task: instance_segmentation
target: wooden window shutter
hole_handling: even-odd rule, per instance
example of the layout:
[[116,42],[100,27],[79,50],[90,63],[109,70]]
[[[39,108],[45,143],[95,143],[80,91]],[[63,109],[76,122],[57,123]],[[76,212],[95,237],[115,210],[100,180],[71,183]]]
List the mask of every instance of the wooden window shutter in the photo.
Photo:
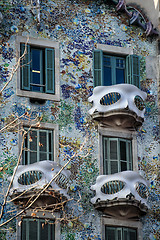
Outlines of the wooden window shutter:
[[93,55],[93,73],[94,87],[104,85],[102,84],[103,80],[103,54],[102,50],[94,50]]
[[54,57],[55,53],[54,49],[46,48],[45,51],[45,72],[46,88],[46,93],[56,94],[55,93],[55,78],[54,74],[55,76],[54,65]]
[[[26,46],[27,48],[27,52],[21,62],[21,89],[26,90],[30,90],[30,62],[31,64],[30,55],[30,46],[28,45]],[[24,53],[25,49],[25,45],[24,43],[21,43],[20,47],[20,51],[21,57]]]
[[140,63],[139,56],[135,55],[129,55],[128,57],[127,55],[126,62],[126,81],[128,84],[132,84],[138,87],[139,89],[140,85]]

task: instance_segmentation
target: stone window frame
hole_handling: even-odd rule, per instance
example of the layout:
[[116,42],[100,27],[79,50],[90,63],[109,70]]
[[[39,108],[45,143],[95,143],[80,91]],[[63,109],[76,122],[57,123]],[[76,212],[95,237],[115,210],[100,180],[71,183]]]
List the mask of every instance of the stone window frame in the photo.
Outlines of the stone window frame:
[[17,36],[16,39],[16,44],[17,56],[17,60],[20,56],[20,44],[22,43],[26,43],[30,45],[34,45],[38,47],[47,48],[54,48],[55,52],[55,94],[50,94],[38,92],[36,92],[24,90],[21,89],[20,66],[17,71],[17,81],[16,92],[17,96],[23,97],[27,97],[33,99],[40,99],[56,101],[60,101],[60,55],[59,44],[58,42],[45,39],[38,39],[29,37]]
[[102,240],[105,240],[105,227],[106,225],[112,227],[122,227],[133,228],[137,230],[137,240],[143,240],[142,233],[142,223],[140,221],[136,221],[125,219],[127,220],[119,219],[109,218],[104,215],[103,215],[101,219],[102,233]]
[[[38,128],[46,130],[52,130],[53,132],[53,154],[54,154],[53,158],[55,163],[59,164],[59,160],[58,156],[59,150],[59,125],[57,124],[47,123],[41,122],[39,127]],[[19,134],[19,138],[18,145],[19,153],[20,155],[21,148],[22,136],[23,135]],[[25,128],[30,127],[30,123],[29,125],[28,121],[23,121],[21,124],[20,128],[24,127]],[[36,122],[32,122],[31,127],[32,125],[31,129],[33,128],[37,128]],[[21,159],[21,163],[19,164],[22,164],[22,156]]]
[[132,144],[132,171],[138,171],[138,167],[137,152],[137,143],[136,132],[133,131],[132,133],[131,131],[124,129],[114,129],[108,128],[105,126],[98,125],[99,141],[99,146],[98,146],[100,150],[99,153],[99,161],[100,171],[100,175],[104,175],[103,162],[103,136],[107,137],[120,138],[127,139],[131,140]]
[[43,210],[41,213],[40,211],[35,213],[35,215],[37,216],[33,217],[34,210],[27,210],[25,214],[23,212],[18,218],[16,222],[16,230],[17,228],[16,235],[16,240],[21,240],[21,228],[22,226],[21,221],[22,221],[21,219],[22,217],[27,218],[25,217],[32,218],[38,219],[36,218],[43,219],[48,219],[54,221],[55,221],[55,238],[56,240],[60,240],[60,222],[55,220],[60,218],[60,213],[58,212],[51,213],[47,212],[45,212],[45,216]]

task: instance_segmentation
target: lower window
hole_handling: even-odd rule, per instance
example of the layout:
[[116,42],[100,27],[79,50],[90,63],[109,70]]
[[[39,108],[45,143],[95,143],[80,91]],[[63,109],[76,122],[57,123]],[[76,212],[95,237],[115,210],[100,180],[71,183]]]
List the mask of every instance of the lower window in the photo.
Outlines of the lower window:
[[[31,129],[26,135],[25,137],[23,155],[22,160],[22,164],[25,165],[31,164],[37,162],[45,160],[54,160],[53,157],[53,132],[52,130],[42,129]],[[28,130],[27,128],[24,129]]]
[[132,145],[131,140],[120,138],[113,138],[103,137],[103,164],[104,174],[112,174],[128,170],[132,170]]
[[55,226],[54,221],[47,221],[44,219],[39,219],[23,218],[21,232],[21,240],[45,240],[43,239],[50,240],[55,240]]
[[117,227],[105,226],[105,240],[137,240],[137,230],[135,229],[123,227]]

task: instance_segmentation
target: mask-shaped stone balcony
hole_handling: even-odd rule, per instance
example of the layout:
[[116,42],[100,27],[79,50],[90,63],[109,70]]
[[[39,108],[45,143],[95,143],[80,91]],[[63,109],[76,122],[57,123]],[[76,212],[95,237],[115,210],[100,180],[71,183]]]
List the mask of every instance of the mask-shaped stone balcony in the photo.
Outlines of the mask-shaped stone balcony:
[[12,199],[14,203],[19,205],[19,207],[23,207],[28,201],[31,197],[35,198],[44,187],[50,182],[49,187],[44,191],[32,206],[33,207],[39,207],[44,206],[49,208],[49,205],[56,204],[61,202],[69,197],[67,194],[70,172],[69,170],[64,170],[50,183],[53,177],[58,173],[61,167],[54,162],[46,160],[47,161],[42,161],[28,165],[19,165],[14,178],[13,182],[12,187],[9,194]]
[[93,91],[93,95],[88,98],[88,102],[93,102],[93,106],[89,111],[89,113],[94,119],[107,126],[114,127],[120,127],[125,128],[134,129],[142,125],[144,118],[144,114],[145,110],[144,101],[148,95],[139,89],[135,86],[130,84],[117,84],[119,85],[105,86],[101,86],[95,87]]
[[148,209],[147,203],[148,193],[148,182],[143,178],[137,172],[131,171],[124,171],[115,174],[109,175],[101,175],[97,177],[96,184],[91,186],[91,190],[95,190],[95,197],[91,198],[91,202],[97,210],[101,210],[105,214],[110,217],[113,217],[121,219],[129,219],[136,220],[146,213]]

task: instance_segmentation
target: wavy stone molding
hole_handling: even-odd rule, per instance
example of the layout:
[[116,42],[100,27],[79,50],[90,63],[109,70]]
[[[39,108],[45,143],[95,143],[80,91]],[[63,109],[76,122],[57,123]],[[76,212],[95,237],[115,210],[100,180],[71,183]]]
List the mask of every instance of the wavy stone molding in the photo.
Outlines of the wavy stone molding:
[[110,175],[102,175],[98,176],[96,180],[96,184],[91,186],[91,190],[95,190],[96,194],[91,200],[91,203],[98,209],[102,211],[108,215],[116,217],[123,218],[123,217],[133,219],[138,218],[142,215],[146,213],[148,209],[147,203],[148,195],[148,187],[149,183],[136,172],[132,171],[125,171],[114,174]]
[[93,105],[89,112],[95,120],[97,120],[107,125],[111,126],[134,127],[142,124],[144,117],[145,108],[144,103],[145,98],[146,100],[147,94],[139,89],[135,86],[130,84],[117,84],[119,85],[105,86],[99,86],[94,88],[92,96],[88,98],[88,102],[93,102]]
[[124,11],[128,16],[130,18],[129,23],[130,25],[135,24],[139,26],[144,29],[146,36],[159,35],[158,30],[154,28],[152,23],[150,21],[146,21],[146,20],[142,13],[140,12],[135,8],[131,6],[127,5],[126,6],[125,0],[112,0],[113,3],[117,4],[116,6],[116,10],[119,11]]
[[[47,160],[45,161],[41,161],[33,164],[27,165],[19,165],[19,166],[16,172],[15,177],[13,181],[13,185],[11,189],[10,190],[10,197],[12,198],[16,197],[17,199],[22,201],[27,199],[37,192],[49,183],[54,176],[58,173],[61,168],[61,167],[54,162],[52,161]],[[68,183],[70,174],[70,170],[63,170],[58,176],[50,185],[52,191],[54,191],[55,198],[57,198],[58,199],[60,195],[67,198],[70,197],[67,195]],[[45,202],[45,204],[53,203],[54,201],[53,196],[49,195],[44,192],[40,198],[40,203],[37,204],[40,205]],[[24,192],[24,194],[19,198],[18,196]]]

